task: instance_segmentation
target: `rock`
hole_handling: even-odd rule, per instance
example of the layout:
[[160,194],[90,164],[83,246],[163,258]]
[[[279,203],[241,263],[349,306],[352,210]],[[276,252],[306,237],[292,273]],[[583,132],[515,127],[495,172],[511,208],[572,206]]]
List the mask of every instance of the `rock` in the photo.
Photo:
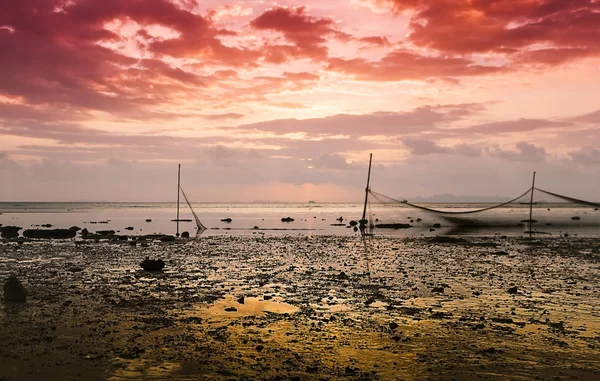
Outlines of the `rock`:
[[431,226],[434,228],[441,228],[441,224],[440,223],[436,223]]
[[265,345],[259,344],[254,348],[259,352],[260,352],[264,350],[264,346]]
[[294,220],[293,218],[289,217],[284,217],[286,218],[282,218],[281,221],[284,222],[293,222]]
[[190,233],[186,231],[185,231],[181,233],[181,238],[188,238],[190,237]]
[[50,224],[42,224],[41,227],[50,228],[53,226]]
[[226,307],[224,310],[227,312],[236,312],[237,310],[237,308],[232,306],[233,307]]
[[81,235],[84,236],[88,235],[89,233],[88,229],[87,228],[83,228],[81,231]]
[[494,253],[493,254],[493,255],[500,256],[506,256],[510,254],[504,251],[498,251]]
[[27,291],[16,276],[11,275],[6,282],[3,287],[4,295],[4,300],[10,302],[25,302],[27,295]]
[[431,291],[433,292],[431,293],[444,293],[444,287],[433,287]]
[[264,295],[263,298],[263,300],[268,301],[266,300],[271,300],[273,297],[270,295]]
[[349,222],[349,225],[353,227],[358,225],[358,222],[353,220]]
[[236,301],[240,304],[244,304],[245,302],[245,297],[243,296],[239,296],[241,297],[238,297]]
[[48,239],[65,239],[74,238],[76,235],[76,231],[69,229],[54,229],[50,230],[34,229],[28,229],[23,232],[23,236],[27,238]]
[[115,235],[116,232],[113,230],[99,230],[101,231],[96,231],[97,236],[98,235],[105,236]]
[[580,220],[582,219],[578,216],[575,216],[571,217],[571,220]]
[[163,242],[174,242],[176,239],[176,237],[167,235],[163,236],[159,239]]
[[518,289],[517,286],[515,286],[510,288],[506,291],[510,294],[516,294],[518,293]]
[[375,227],[383,229],[407,229],[412,227],[413,226],[409,224],[397,223],[393,223],[389,224],[379,224],[375,225]]
[[21,227],[13,226],[4,226],[0,227],[0,236],[3,238],[16,238],[19,236],[19,232],[22,228]]
[[437,229],[433,228],[430,228],[429,231],[431,232],[433,232]]
[[339,278],[337,279],[345,280],[349,279],[348,275],[344,272],[343,271],[339,273],[337,277]]
[[134,227],[126,227],[125,230],[134,230]]
[[353,227],[354,232],[356,232],[360,229],[356,226]]
[[146,258],[142,263],[141,261],[140,265],[144,270],[149,271],[160,271],[164,268],[165,264],[162,259],[154,260],[152,260],[148,258]]
[[77,226],[73,226],[68,229],[76,232],[81,230],[82,229]]
[[226,219],[222,219],[221,222],[230,223],[232,222],[232,219],[230,218],[224,218]]
[[152,222],[152,219],[146,219],[145,222],[150,223],[148,222]]
[[394,322],[390,322],[389,325],[389,327],[392,331],[397,329],[398,328],[398,324]]
[[341,215],[337,220],[336,218],[337,221],[342,222],[343,222],[343,218]]
[[253,228],[254,230],[258,230],[260,228],[258,226],[254,226]]

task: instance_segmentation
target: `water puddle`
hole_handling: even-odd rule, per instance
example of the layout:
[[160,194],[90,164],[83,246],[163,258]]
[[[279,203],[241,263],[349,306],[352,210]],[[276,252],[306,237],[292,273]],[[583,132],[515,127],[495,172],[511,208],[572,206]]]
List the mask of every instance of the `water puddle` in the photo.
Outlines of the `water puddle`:
[[159,365],[151,364],[148,361],[140,359],[130,360],[115,358],[115,364],[121,368],[116,370],[112,377],[107,380],[112,381],[116,381],[138,379],[159,379],[172,380],[174,374],[179,371],[181,365],[177,363],[166,362]]
[[200,308],[198,311],[200,316],[213,317],[235,317],[257,315],[264,315],[265,313],[290,314],[297,312],[299,308],[276,299],[270,300],[265,300],[254,297],[248,297],[244,299],[243,304],[230,295],[218,301],[211,306]]

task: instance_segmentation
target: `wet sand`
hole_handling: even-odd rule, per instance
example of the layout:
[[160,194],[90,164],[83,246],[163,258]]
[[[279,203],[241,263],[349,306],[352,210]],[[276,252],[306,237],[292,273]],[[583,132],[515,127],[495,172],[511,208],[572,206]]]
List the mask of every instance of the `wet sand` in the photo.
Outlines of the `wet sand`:
[[[371,238],[366,246],[356,237],[253,237],[209,237],[173,243],[152,243],[146,248],[125,243],[56,241],[0,244],[0,280],[15,272],[30,292],[26,304],[0,303],[0,380],[240,380],[474,380],[600,380],[600,243],[598,239],[541,237],[536,239],[476,237],[436,243],[427,238]],[[143,272],[138,264],[148,256],[166,261],[164,273]],[[507,292],[516,285],[516,293]]]

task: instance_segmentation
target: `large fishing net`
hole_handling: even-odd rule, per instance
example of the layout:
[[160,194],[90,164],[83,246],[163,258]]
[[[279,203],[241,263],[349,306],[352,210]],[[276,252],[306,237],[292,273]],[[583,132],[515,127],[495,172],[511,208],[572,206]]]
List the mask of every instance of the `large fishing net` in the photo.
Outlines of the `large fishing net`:
[[600,227],[600,203],[583,200],[534,187],[514,198],[503,202],[491,204],[477,203],[429,204],[414,203],[401,198],[393,198],[369,189],[368,218],[368,229],[396,229],[423,228],[429,230],[444,228],[451,229],[455,232],[482,229],[495,229],[499,231],[517,230],[542,234],[546,232],[565,231],[569,228],[587,228]]

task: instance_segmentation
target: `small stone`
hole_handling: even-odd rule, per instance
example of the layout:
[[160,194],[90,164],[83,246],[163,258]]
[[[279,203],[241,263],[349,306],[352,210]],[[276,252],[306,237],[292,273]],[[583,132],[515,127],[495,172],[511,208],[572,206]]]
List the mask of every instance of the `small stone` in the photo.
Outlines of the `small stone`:
[[517,286],[515,286],[510,288],[506,291],[510,294],[516,294],[518,293],[518,289]]
[[444,287],[435,287],[431,289],[432,293],[444,293]]
[[261,352],[264,350],[264,346],[261,344],[259,344],[255,347],[256,351]]
[[240,304],[244,304],[245,302],[245,298],[244,296],[240,296],[236,301]]
[[398,324],[394,322],[390,322],[389,324],[389,328],[392,330],[396,330],[398,328]]
[[237,310],[237,308],[232,306],[230,307],[226,307],[224,310],[227,312],[236,312]]

